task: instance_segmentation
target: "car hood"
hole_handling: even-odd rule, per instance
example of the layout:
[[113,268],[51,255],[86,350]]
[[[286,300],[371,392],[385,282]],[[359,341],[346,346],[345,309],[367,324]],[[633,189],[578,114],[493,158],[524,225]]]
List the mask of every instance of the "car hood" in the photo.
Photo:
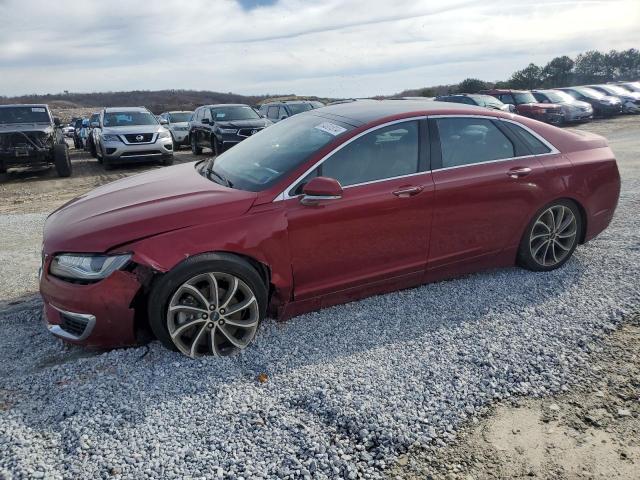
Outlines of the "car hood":
[[50,124],[34,123],[19,123],[15,124],[0,124],[0,133],[17,132],[29,132],[40,131],[45,133],[49,133],[53,132],[54,128]]
[[166,130],[164,126],[158,125],[138,125],[136,126],[126,126],[110,127],[108,126],[102,127],[102,133],[107,134],[113,134],[117,135],[121,134],[158,133]]
[[216,125],[221,128],[256,128],[265,127],[271,123],[264,119],[253,119],[251,120],[222,121],[216,122]]
[[71,201],[52,213],[45,222],[43,249],[46,254],[65,252],[105,252],[140,239],[198,224],[214,223],[219,220],[241,215],[249,209],[258,194],[228,188],[213,182],[199,174],[193,162],[152,171],[122,179],[97,188]]

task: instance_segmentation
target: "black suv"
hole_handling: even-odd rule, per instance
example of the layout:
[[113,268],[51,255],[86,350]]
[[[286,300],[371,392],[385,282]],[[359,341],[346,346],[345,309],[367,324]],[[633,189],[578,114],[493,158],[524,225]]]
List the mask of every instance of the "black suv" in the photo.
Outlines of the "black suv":
[[272,124],[269,120],[265,120],[250,106],[242,104],[221,104],[219,105],[209,105],[198,107],[194,112],[190,122],[189,136],[192,152],[197,155],[202,154],[202,147],[211,148],[216,156],[220,153]]
[[8,168],[15,167],[54,165],[59,176],[66,177],[71,176],[71,165],[68,150],[61,127],[60,120],[53,117],[47,105],[39,104],[20,104],[18,105],[0,105],[0,173],[4,173]]
[[453,94],[449,95],[439,96],[433,100],[454,103],[459,103],[479,106],[495,110],[510,111],[516,110],[511,106],[490,95],[480,94]]
[[262,116],[275,123],[296,114],[311,110],[315,108],[320,108],[320,106],[316,106],[311,101],[297,100],[292,100],[288,101],[271,102],[261,105],[259,112]]

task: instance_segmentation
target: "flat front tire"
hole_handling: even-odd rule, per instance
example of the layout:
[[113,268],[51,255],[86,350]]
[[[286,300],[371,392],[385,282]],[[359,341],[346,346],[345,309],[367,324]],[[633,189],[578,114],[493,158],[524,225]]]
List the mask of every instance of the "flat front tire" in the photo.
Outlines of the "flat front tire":
[[526,229],[520,244],[518,255],[518,262],[522,267],[535,271],[549,271],[560,267],[569,260],[578,244],[582,228],[582,216],[576,204],[569,200],[559,200],[546,206],[536,213]]
[[154,334],[167,348],[179,351],[192,358],[205,355],[227,356],[247,348],[255,338],[259,322],[264,318],[267,305],[267,288],[261,276],[249,262],[237,256],[223,253],[213,254],[200,255],[187,259],[156,282],[151,291],[148,308],[150,325]]

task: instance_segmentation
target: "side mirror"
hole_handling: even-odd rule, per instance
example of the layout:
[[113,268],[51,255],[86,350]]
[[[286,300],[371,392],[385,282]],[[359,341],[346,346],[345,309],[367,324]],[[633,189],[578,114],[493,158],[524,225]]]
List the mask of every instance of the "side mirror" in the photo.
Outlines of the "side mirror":
[[90,126],[93,128],[99,128],[99,122],[91,122]]
[[163,125],[167,125],[169,124],[168,120],[164,118],[160,118],[159,121],[160,124]]
[[316,205],[322,201],[342,199],[343,190],[341,185],[336,179],[325,177],[315,177],[308,182],[303,188],[303,195],[300,200],[300,203],[307,206]]
[[516,109],[514,105],[512,104],[508,104],[509,112],[514,113],[516,112]]
[[53,119],[54,125],[59,127],[61,124],[60,118],[58,117],[54,117]]
[[211,120],[207,118],[203,118],[201,122],[204,124],[208,124],[212,123],[209,121]]

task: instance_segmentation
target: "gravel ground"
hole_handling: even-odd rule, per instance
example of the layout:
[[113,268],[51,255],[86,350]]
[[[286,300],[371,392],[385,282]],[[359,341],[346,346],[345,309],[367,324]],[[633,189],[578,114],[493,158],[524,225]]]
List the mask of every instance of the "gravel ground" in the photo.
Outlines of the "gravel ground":
[[3,307],[0,319],[0,477],[14,478],[382,478],[406,450],[452,442],[460,425],[484,414],[493,402],[517,396],[539,397],[561,392],[587,378],[591,352],[639,305],[640,243],[640,174],[637,163],[639,117],[626,117],[609,123],[595,122],[582,128],[607,134],[619,158],[624,186],[614,224],[597,239],[577,249],[573,259],[558,271],[538,274],[513,268],[493,271],[373,298],[304,315],[282,324],[267,320],[260,329],[255,346],[233,358],[192,360],[165,350],[156,342],[141,348],[92,353],[82,349],[64,346],[42,329],[38,298]]

